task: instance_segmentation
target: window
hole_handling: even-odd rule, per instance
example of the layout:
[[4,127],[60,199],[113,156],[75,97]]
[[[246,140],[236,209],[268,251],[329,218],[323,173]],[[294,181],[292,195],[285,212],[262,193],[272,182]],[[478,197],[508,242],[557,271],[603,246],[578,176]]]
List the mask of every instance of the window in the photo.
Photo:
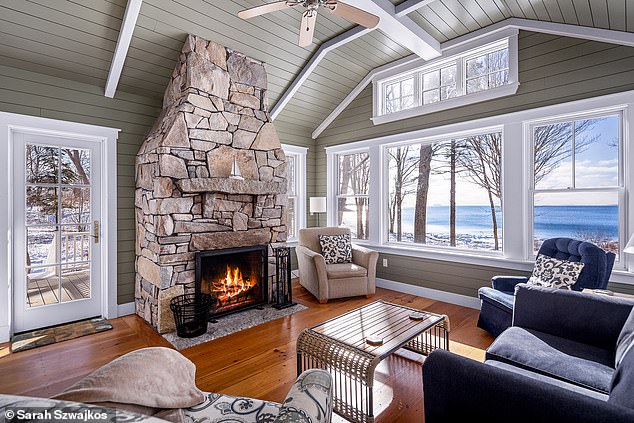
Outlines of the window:
[[504,85],[508,83],[509,71],[508,48],[503,48],[492,52],[483,54],[466,60],[466,94],[471,94]]
[[288,145],[283,145],[282,147],[285,153],[287,170],[287,215],[288,241],[296,241],[299,229],[305,227],[306,179],[305,170],[306,154],[307,148]]
[[397,65],[393,68],[380,71],[374,82],[374,112],[373,123],[377,124],[452,108],[514,94],[518,88],[517,32],[506,32],[499,41],[491,42],[475,41],[446,51],[454,53],[426,63],[412,70],[402,71],[404,66],[416,66],[409,63]]
[[388,163],[389,193],[387,219],[388,242],[421,244],[482,250],[502,250],[502,192],[501,188],[502,170],[502,134],[498,131],[454,139],[389,147],[385,149]]
[[414,104],[414,78],[410,77],[405,79],[387,84],[385,89],[386,93],[386,111],[389,113],[395,112],[412,107]]
[[541,124],[532,128],[533,171],[533,250],[537,251],[545,239],[555,237],[567,237],[586,240],[618,255],[620,250],[620,227],[624,195],[620,149],[621,143],[621,114],[612,114]]
[[337,162],[338,170],[337,177],[336,212],[338,226],[344,226],[350,228],[353,237],[364,240],[369,238],[369,186],[370,164],[369,156],[368,152],[359,152],[357,153],[345,154],[337,156]]

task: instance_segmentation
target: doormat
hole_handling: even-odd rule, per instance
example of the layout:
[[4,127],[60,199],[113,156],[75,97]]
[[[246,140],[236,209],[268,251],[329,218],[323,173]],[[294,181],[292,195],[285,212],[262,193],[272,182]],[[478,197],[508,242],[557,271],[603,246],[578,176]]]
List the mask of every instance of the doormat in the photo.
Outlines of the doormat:
[[12,353],[52,344],[112,329],[112,325],[108,321],[102,318],[89,319],[44,329],[40,329],[15,335],[13,337],[11,348]]
[[300,304],[296,305],[285,309],[278,310],[269,305],[260,310],[254,308],[217,318],[217,323],[208,323],[207,332],[200,336],[192,338],[179,338],[175,331],[163,334],[163,337],[173,345],[178,351],[187,348],[232,334],[246,329],[260,325],[270,321],[285,317],[308,308]]

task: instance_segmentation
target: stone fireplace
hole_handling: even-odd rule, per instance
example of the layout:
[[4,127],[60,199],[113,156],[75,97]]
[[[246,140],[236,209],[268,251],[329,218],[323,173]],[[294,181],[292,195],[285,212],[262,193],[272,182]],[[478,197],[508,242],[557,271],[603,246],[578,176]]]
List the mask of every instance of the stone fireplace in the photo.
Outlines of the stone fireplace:
[[[212,42],[190,35],[186,40],[164,96],[162,112],[139,150],[136,160],[135,218],[136,222],[136,266],[135,297],[136,313],[161,333],[173,330],[175,326],[168,302],[175,296],[196,291],[196,254],[215,250],[263,245],[267,248],[268,279],[274,276],[272,244],[285,241],[287,234],[286,219],[287,185],[285,156],[267,110],[267,76],[263,64]],[[266,299],[270,298],[270,287],[274,285],[267,280]]]

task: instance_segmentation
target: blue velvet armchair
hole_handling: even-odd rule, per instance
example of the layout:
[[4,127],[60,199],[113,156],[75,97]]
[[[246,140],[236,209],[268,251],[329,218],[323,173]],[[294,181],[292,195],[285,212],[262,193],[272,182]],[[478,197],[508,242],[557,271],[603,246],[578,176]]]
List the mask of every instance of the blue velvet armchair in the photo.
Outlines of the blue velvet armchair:
[[[606,289],[615,259],[615,254],[606,252],[592,243],[568,238],[553,238],[544,241],[538,253],[559,259],[577,262],[581,260],[585,265],[576,283],[572,286],[573,290],[580,291],[585,288],[596,289]],[[477,326],[497,336],[507,328],[511,326],[513,313],[515,288],[517,284],[527,282],[529,277],[519,276],[494,276],[492,280],[492,287],[481,287],[477,293],[481,301],[481,309]]]

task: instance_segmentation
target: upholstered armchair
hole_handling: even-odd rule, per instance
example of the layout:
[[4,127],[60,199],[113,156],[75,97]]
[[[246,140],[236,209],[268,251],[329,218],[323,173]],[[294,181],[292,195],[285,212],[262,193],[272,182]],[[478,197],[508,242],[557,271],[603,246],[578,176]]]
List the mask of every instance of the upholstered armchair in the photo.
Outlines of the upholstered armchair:
[[[568,238],[553,238],[544,241],[537,254],[544,255],[562,260],[584,263],[584,267],[579,276],[576,283],[571,286],[572,290],[580,291],[585,288],[596,289],[606,289],[615,259],[615,254],[606,252],[592,243]],[[524,276],[496,276],[492,278],[492,287],[481,287],[477,293],[481,301],[481,309],[477,326],[497,336],[512,324],[514,301],[514,294],[516,285],[527,282],[529,278]]]
[[300,277],[298,282],[316,297],[320,303],[325,303],[330,299],[364,295],[370,298],[375,292],[376,265],[378,258],[378,252],[352,244],[352,263],[327,264],[322,254],[318,235],[333,235],[350,234],[350,230],[346,228],[332,227],[325,228],[308,228],[299,230],[299,244],[296,249]]

